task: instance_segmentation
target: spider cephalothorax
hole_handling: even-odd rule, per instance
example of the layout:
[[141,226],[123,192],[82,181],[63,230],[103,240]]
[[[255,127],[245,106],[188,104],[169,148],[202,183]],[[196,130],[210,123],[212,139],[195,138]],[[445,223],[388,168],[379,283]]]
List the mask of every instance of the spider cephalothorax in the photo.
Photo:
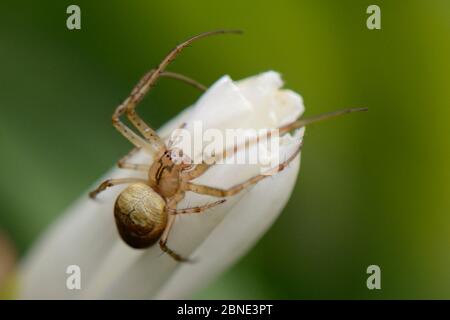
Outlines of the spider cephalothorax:
[[149,185],[157,192],[162,196],[166,198],[171,198],[179,191],[182,178],[182,173],[185,166],[183,163],[179,163],[178,159],[174,155],[176,154],[170,150],[165,150],[161,156],[151,165],[148,176],[149,180]]
[[[117,107],[112,117],[113,126],[136,147],[117,163],[120,168],[146,172],[148,179],[138,178],[109,179],[100,184],[98,188],[91,192],[90,196],[94,198],[101,192],[109,187],[120,184],[131,184],[117,196],[114,208],[114,214],[119,234],[126,243],[134,248],[146,248],[154,244],[158,241],[162,250],[178,261],[185,261],[186,259],[167,247],[168,236],[174,222],[175,215],[202,212],[225,201],[221,200],[201,206],[181,209],[177,209],[177,205],[184,197],[186,192],[190,192],[217,197],[226,197],[235,195],[244,189],[286,168],[299,154],[301,147],[300,143],[295,151],[289,158],[264,174],[260,174],[230,188],[224,189],[201,185],[191,182],[202,175],[214,164],[209,161],[196,164],[191,164],[189,159],[183,154],[182,150],[173,147],[174,142],[171,138],[166,144],[139,116],[135,110],[136,106],[160,77],[168,77],[183,81],[201,90],[206,90],[206,87],[185,76],[164,70],[181,50],[196,40],[212,35],[228,33],[241,33],[238,31],[228,31],[220,30],[199,34],[180,44],[166,56],[157,68],[146,73],[122,104]],[[298,120],[278,128],[280,135],[314,122],[355,111],[361,111],[366,109],[348,109],[307,119]],[[246,140],[245,144],[234,146],[229,149],[225,149],[219,154],[214,155],[214,160],[223,159],[243,148],[257,142],[261,136]],[[151,154],[154,161],[150,164],[140,164],[130,163],[129,160],[139,149]],[[142,134],[139,135],[125,125],[120,118],[125,114],[132,125]]]

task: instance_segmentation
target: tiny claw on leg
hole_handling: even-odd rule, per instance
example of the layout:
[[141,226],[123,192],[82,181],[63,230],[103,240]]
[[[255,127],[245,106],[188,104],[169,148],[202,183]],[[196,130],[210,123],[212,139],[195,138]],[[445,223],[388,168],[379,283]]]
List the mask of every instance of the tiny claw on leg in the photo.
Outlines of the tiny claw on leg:
[[108,188],[108,187],[112,186],[112,184],[110,180],[105,180],[107,181],[102,182],[96,189],[90,192],[89,193],[89,197],[92,199],[96,199],[97,195],[101,192]]
[[166,242],[162,240],[160,240],[159,244],[162,251],[166,253],[178,262],[184,262],[191,263],[195,262],[194,260],[187,258],[183,257],[174,251],[167,247]]

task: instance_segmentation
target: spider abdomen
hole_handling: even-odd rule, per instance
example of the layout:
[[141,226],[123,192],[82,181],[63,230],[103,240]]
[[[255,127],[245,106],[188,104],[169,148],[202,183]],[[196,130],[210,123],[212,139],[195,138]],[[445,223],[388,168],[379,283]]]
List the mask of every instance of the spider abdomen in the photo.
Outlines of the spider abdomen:
[[165,200],[149,186],[143,183],[136,183],[127,187],[118,197],[115,203],[114,212],[117,227],[120,235],[127,244],[134,248],[145,248],[151,246],[159,239],[165,228],[167,223],[167,214],[165,210]]

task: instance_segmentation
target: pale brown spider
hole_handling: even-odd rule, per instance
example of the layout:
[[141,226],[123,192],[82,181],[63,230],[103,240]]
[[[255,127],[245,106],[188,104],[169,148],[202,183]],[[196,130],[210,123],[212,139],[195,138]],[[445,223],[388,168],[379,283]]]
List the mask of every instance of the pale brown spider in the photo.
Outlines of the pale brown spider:
[[[188,260],[167,247],[168,236],[177,214],[199,213],[224,202],[223,200],[201,206],[181,209],[177,209],[177,205],[184,197],[186,191],[217,197],[226,197],[235,195],[244,189],[286,168],[290,162],[296,158],[301,149],[301,144],[289,158],[268,172],[253,177],[228,189],[223,189],[192,183],[191,180],[199,177],[210,168],[211,164],[202,163],[192,166],[188,164],[174,161],[171,146],[173,141],[169,140],[167,146],[154,130],[149,127],[136,113],[135,108],[160,77],[170,77],[183,81],[204,91],[206,87],[191,79],[182,75],[170,72],[164,70],[186,46],[197,40],[211,35],[229,33],[240,33],[240,31],[229,30],[218,30],[197,35],[182,43],[170,52],[162,61],[157,68],[146,73],[132,91],[129,97],[120,105],[116,109],[112,117],[112,122],[115,128],[136,147],[118,162],[119,168],[148,172],[148,179],[131,178],[109,179],[100,184],[94,191],[90,192],[90,197],[94,198],[101,192],[109,187],[121,184],[131,184],[120,193],[115,202],[114,213],[119,234],[126,243],[134,248],[146,248],[154,244],[159,240],[159,244],[162,250],[179,262]],[[365,110],[363,109],[347,109],[303,120],[299,120],[279,128],[280,136],[290,131],[314,122],[351,112]],[[142,148],[153,155],[154,162],[150,164],[139,164],[129,163],[128,159]],[[255,142],[261,137],[253,139],[247,139],[245,144],[224,150],[221,154],[215,155],[215,160],[222,159]],[[124,124],[119,118],[125,113],[132,124],[136,127],[143,137],[138,135]]]

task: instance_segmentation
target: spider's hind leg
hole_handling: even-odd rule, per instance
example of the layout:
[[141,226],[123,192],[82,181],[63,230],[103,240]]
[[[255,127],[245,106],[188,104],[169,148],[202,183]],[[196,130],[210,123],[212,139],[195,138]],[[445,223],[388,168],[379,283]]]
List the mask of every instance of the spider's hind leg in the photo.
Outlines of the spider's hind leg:
[[[184,257],[173,250],[167,246],[169,235],[175,221],[176,216],[172,214],[169,214],[167,224],[165,229],[159,241],[159,245],[162,251],[166,253],[170,256],[175,260],[179,262],[192,262],[192,260]],[[176,210],[177,204],[184,198],[185,192],[179,192],[170,199],[167,203],[167,210]]]
[[[182,256],[171,249],[167,246],[167,239],[163,240],[162,238],[159,242],[160,247],[162,251],[166,253],[171,257],[178,262],[192,262],[191,260]],[[173,216],[172,219],[174,218]]]
[[193,262],[191,259],[184,257],[168,247],[167,245],[169,234],[172,228],[175,221],[176,216],[174,215],[169,215],[167,225],[161,238],[159,242],[159,245],[162,251],[166,253],[178,262]]

